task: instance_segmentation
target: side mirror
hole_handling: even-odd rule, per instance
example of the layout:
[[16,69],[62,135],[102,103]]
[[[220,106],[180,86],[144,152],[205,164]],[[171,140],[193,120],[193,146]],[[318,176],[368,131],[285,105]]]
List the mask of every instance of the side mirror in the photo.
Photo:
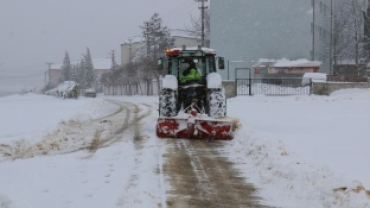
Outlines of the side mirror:
[[225,69],[224,62],[224,57],[218,57],[218,68],[221,69]]
[[162,70],[163,68],[163,58],[158,58],[157,61],[157,70]]

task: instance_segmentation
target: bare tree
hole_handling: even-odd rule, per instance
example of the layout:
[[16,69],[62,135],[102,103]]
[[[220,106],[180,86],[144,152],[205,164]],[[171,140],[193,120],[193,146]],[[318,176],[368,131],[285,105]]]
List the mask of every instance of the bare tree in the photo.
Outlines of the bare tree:
[[334,9],[335,7],[335,11],[333,15],[333,21],[332,48],[333,52],[332,53],[332,57],[334,69],[334,74],[336,74],[340,73],[339,63],[343,62],[346,59],[345,52],[349,44],[345,41],[346,37],[345,33],[343,29],[345,26],[349,24],[346,15],[344,7],[344,1],[342,0],[338,0],[335,4]]
[[364,23],[364,38],[363,43],[364,51],[366,59],[366,61],[364,62],[369,63],[370,61],[370,0],[368,0],[367,7],[366,11],[363,11]]
[[[364,12],[366,4],[365,0],[338,0],[336,3],[336,11],[334,16],[333,43],[333,61],[335,66],[339,66],[337,65],[346,63],[349,65],[354,65],[357,76],[363,74],[364,64],[364,52],[363,47],[364,35]],[[335,67],[336,73],[345,73],[339,69]]]
[[[200,14],[200,16],[196,18],[192,16],[191,17],[191,26],[189,27],[185,27],[187,32],[192,36],[199,38],[197,39],[202,39],[202,17]],[[210,45],[210,11],[209,9],[205,9],[204,14],[204,41],[205,41],[204,45],[207,47],[211,46]]]
[[112,85],[112,79],[111,81],[112,76],[113,76],[111,71],[105,73],[104,72],[101,76],[100,82],[106,87],[108,88],[108,93],[109,91],[109,90]]

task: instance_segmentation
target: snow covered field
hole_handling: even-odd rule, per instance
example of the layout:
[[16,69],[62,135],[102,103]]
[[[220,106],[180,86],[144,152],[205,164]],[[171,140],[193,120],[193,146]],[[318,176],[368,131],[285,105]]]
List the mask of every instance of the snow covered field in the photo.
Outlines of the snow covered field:
[[[50,96],[27,94],[0,97],[0,207],[16,208],[43,207],[166,207],[165,190],[168,185],[161,174],[162,158],[166,145],[165,140],[156,138],[154,125],[158,114],[156,110],[158,101],[157,97],[136,96],[126,97],[99,96],[95,99],[63,100]],[[228,149],[233,153],[230,158],[249,180],[253,184],[258,188],[264,204],[279,207],[370,207],[370,182],[370,127],[370,90],[353,89],[338,91],[329,96],[240,96],[228,100],[228,116],[240,119],[240,126],[233,141],[224,141]],[[138,142],[132,142],[135,130],[131,129],[121,141],[97,150],[94,154],[90,154],[86,149],[78,150],[79,146],[93,140],[95,128],[108,128],[97,123],[94,127],[84,126],[85,122],[110,115],[117,110],[117,106],[106,100],[114,100],[139,104],[144,110],[137,115],[149,115],[140,121],[142,139]],[[54,149],[43,146],[43,153],[29,153],[35,146],[54,139],[52,135],[56,135],[63,144]],[[65,140],[73,130],[81,135],[81,140]],[[71,123],[79,128],[66,130],[65,123]]]

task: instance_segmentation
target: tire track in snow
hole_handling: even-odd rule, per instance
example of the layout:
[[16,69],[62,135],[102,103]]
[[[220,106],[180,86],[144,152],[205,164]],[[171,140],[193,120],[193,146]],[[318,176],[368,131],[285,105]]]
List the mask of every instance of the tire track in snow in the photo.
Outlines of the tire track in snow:
[[[107,100],[107,101],[119,106],[118,110],[111,114],[98,119],[94,119],[82,122],[80,121],[71,120],[67,122],[61,122],[58,129],[54,132],[46,135],[44,139],[34,144],[30,144],[28,141],[22,140],[16,141],[11,144],[0,144],[0,153],[3,157],[12,159],[29,158],[41,155],[56,154],[66,154],[84,150],[88,150],[89,154],[87,157],[93,156],[98,149],[107,147],[123,140],[123,135],[130,134],[127,130],[133,128],[135,132],[139,132],[140,127],[139,122],[151,114],[151,108],[148,108],[148,111],[143,114],[139,115],[141,111],[139,105],[128,102],[112,100]],[[138,115],[132,119],[132,114],[133,112]]]
[[163,170],[166,179],[172,187],[166,191],[167,198],[166,203],[167,207],[174,207],[178,208],[187,207],[252,207],[257,208],[265,206],[259,204],[259,198],[256,194],[256,188],[251,184],[247,183],[245,178],[234,168],[232,163],[229,162],[226,154],[228,154],[223,148],[223,141],[212,141],[208,142],[203,140],[167,139],[167,152],[163,155],[164,159]]
[[[133,119],[135,123],[133,131],[132,146],[134,153],[132,160],[133,167],[129,169],[130,175],[129,179],[123,188],[119,197],[116,202],[116,207],[146,207],[146,203],[150,202],[153,206],[149,207],[155,207],[164,208],[162,200],[163,198],[158,195],[158,186],[162,187],[162,182],[160,176],[160,171],[155,168],[159,166],[155,162],[158,157],[153,157],[153,155],[160,155],[161,150],[161,146],[159,145],[148,144],[147,141],[154,138],[142,134],[143,131],[142,126],[149,127],[152,123],[141,124],[140,121],[152,115],[154,107],[149,104],[139,104],[147,107],[145,113],[140,115],[137,108],[132,111]],[[150,182],[148,185],[148,180],[156,181],[152,187]],[[151,160],[154,162],[149,165],[144,165]]]

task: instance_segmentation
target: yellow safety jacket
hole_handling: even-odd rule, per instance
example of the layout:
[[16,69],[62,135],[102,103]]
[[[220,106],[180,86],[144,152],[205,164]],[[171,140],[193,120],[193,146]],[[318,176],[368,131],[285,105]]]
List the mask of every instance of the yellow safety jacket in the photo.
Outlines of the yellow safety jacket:
[[180,82],[182,83],[186,83],[186,81],[190,81],[192,80],[197,81],[201,81],[201,76],[197,69],[191,69],[189,74],[185,75],[180,74]]

